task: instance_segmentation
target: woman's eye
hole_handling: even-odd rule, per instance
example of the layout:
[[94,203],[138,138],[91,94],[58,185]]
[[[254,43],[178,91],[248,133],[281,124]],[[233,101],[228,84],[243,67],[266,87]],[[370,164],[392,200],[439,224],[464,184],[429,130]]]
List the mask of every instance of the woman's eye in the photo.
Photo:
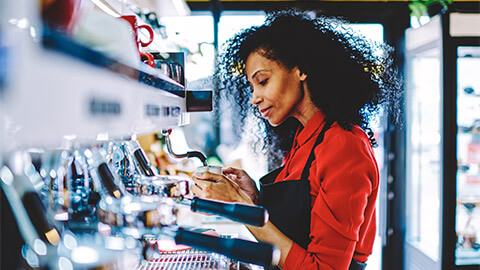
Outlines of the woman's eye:
[[266,84],[268,80],[269,79],[266,79],[259,82],[259,84],[263,86],[266,85]]

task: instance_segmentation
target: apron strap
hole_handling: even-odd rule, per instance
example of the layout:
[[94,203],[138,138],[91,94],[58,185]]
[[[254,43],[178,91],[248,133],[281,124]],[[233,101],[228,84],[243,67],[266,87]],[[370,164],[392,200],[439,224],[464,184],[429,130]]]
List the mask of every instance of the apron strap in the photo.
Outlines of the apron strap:
[[319,134],[313,147],[311,151],[308,159],[304,167],[301,178],[299,179],[303,179],[307,180],[309,175],[310,167],[311,169],[311,164],[315,158],[315,154],[314,151],[317,146],[323,141],[326,131],[330,128],[334,121],[326,121],[325,125],[324,126]]

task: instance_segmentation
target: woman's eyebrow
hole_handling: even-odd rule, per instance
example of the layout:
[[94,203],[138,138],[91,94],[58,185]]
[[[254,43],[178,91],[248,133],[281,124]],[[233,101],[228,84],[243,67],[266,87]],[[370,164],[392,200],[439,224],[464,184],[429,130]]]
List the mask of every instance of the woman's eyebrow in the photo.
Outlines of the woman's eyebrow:
[[[251,77],[250,79],[252,80],[257,76],[259,72],[265,71],[269,71],[266,69],[260,69],[256,71],[255,71]],[[248,78],[247,79],[248,81]]]

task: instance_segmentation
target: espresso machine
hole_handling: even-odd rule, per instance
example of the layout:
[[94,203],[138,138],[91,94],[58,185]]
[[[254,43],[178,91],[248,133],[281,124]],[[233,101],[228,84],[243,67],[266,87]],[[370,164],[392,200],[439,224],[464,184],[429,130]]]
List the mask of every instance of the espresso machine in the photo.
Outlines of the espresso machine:
[[[182,209],[222,216],[238,222],[261,226],[268,220],[268,214],[264,208],[203,199],[192,196],[189,192],[190,178],[158,174],[136,139],[137,135],[163,131],[171,155],[177,158],[198,158],[207,166],[205,155],[199,152],[177,153],[171,151],[169,129],[188,124],[190,112],[211,110],[212,91],[187,91],[184,85],[145,66],[131,67],[74,42],[69,37],[42,27],[35,7],[20,0],[18,5],[3,4],[2,8],[20,13],[18,17],[27,18],[25,27],[17,23],[0,21],[0,62],[8,64],[0,72],[0,159],[2,268],[67,269],[240,269],[240,262],[269,267],[277,264],[279,257],[278,249],[269,244],[206,234],[192,227],[178,226],[177,213]],[[158,247],[165,241],[184,248],[166,252]]]

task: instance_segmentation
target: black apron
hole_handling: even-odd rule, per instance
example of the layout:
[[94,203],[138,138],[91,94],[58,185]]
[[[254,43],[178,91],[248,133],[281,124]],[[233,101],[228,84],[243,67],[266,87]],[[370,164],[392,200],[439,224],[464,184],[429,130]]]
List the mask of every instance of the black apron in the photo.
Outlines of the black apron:
[[[268,211],[270,220],[278,229],[302,248],[306,249],[311,240],[309,237],[310,233],[311,207],[310,183],[308,179],[311,164],[315,157],[314,150],[323,140],[325,133],[331,126],[333,122],[327,122],[318,136],[303,170],[300,180],[291,180],[274,182],[283,167],[277,169],[269,173],[260,179],[259,205],[264,206]],[[353,257],[348,270],[364,270],[367,264],[356,262]]]

